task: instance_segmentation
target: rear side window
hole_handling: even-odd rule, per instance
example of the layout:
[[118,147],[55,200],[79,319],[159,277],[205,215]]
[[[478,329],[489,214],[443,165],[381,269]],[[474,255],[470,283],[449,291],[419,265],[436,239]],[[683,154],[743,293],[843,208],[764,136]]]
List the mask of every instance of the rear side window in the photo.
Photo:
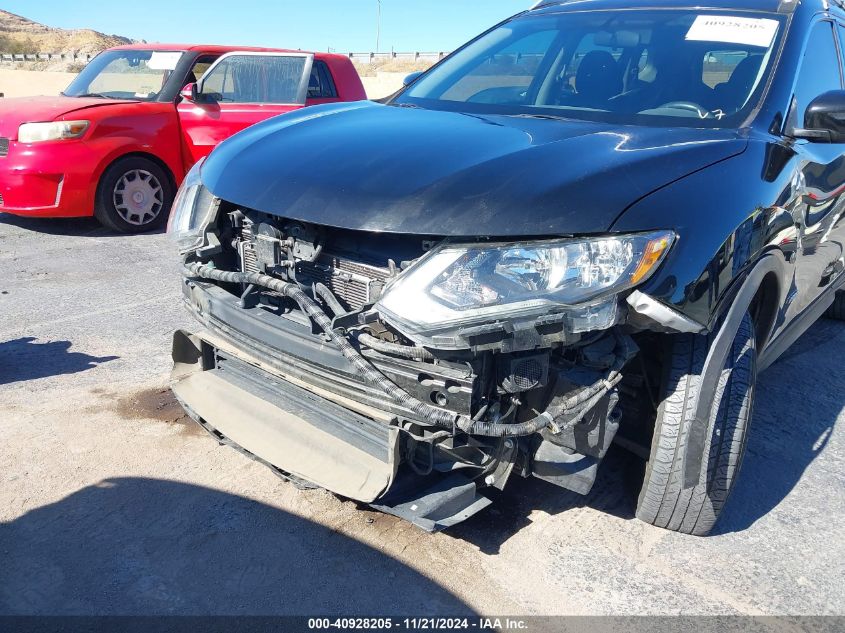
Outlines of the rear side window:
[[336,98],[338,95],[333,79],[326,63],[322,61],[315,60],[310,76],[308,91],[308,98]]
[[305,96],[302,81],[309,57],[303,55],[233,55],[224,58],[215,66],[207,71],[202,82],[202,93],[213,95],[217,101],[225,103],[252,103],[303,104]]
[[797,79],[792,109],[790,115],[790,122],[793,127],[803,127],[805,113],[810,102],[820,95],[828,91],[841,89],[842,85],[840,70],[840,63],[832,23],[825,21],[816,24],[811,32]]

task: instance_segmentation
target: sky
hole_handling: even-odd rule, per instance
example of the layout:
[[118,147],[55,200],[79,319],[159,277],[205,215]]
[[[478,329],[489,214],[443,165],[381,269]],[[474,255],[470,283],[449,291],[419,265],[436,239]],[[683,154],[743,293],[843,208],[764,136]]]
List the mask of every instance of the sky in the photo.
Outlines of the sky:
[[[0,8],[50,26],[69,29],[84,28],[155,42],[249,45],[322,51],[353,52],[370,52],[376,49],[379,0],[139,0],[0,0]],[[381,25],[380,50],[434,52],[451,50],[505,18],[528,8],[535,0],[381,0]]]

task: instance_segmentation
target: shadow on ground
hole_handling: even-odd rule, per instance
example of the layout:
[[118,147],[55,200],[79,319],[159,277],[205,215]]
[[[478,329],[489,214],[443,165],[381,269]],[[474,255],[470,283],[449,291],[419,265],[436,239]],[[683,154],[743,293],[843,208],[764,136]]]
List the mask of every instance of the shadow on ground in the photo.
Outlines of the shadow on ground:
[[[825,449],[837,420],[845,409],[845,393],[831,382],[834,376],[841,376],[841,359],[845,357],[845,324],[823,319],[816,324],[776,363],[759,377],[754,416],[741,473],[730,499],[712,534],[721,534],[743,531],[774,509],[792,491],[814,459]],[[644,471],[644,462],[617,446],[612,446],[600,468],[597,481],[589,495],[581,496],[535,479],[511,478],[505,491],[495,496],[493,506],[449,531],[453,536],[470,541],[486,553],[495,554],[508,539],[530,523],[530,512],[538,510],[554,515],[579,507],[589,507],[626,520],[634,519],[637,499]]]
[[83,489],[54,504],[31,511],[10,523],[0,524],[0,614],[160,614],[351,615],[386,613],[400,615],[473,614],[470,608],[441,586],[400,562],[346,536],[273,507],[219,491],[169,481],[135,478],[111,479]]
[[0,343],[0,385],[58,375],[82,372],[96,367],[100,364],[119,358],[118,356],[97,357],[82,353],[69,351],[72,345],[71,341],[55,341],[44,343],[36,343],[34,337],[25,337]]
[[[4,224],[39,233],[54,235],[101,238],[106,237],[119,237],[125,235],[102,226],[94,217],[68,218],[44,218],[26,217],[0,213],[0,225]],[[163,233],[166,228],[160,228],[149,233]]]
[[486,554],[497,554],[506,541],[531,523],[530,514],[536,510],[555,515],[577,508],[588,507],[625,519],[633,519],[637,492],[632,485],[637,479],[636,471],[639,465],[637,458],[614,445],[604,459],[595,484],[589,495],[583,496],[534,478],[525,479],[515,476],[509,480],[505,491],[494,493],[485,490],[483,494],[493,500],[492,506],[448,531],[450,535],[471,542]]

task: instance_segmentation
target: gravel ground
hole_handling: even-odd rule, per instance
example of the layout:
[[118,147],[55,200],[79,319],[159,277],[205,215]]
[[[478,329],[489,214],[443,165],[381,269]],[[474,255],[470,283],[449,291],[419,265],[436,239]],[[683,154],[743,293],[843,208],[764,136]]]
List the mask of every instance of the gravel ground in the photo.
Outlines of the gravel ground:
[[322,491],[300,491],[233,450],[218,445],[186,419],[167,391],[170,335],[178,327],[194,327],[180,306],[176,257],[164,235],[114,236],[90,221],[24,220],[0,215],[0,614],[433,614],[845,614],[845,467],[845,394],[842,390],[845,323],[819,321],[759,382],[758,401],[743,474],[716,534],[709,538],[686,537],[648,526],[633,519],[636,461],[618,449],[609,455],[593,493],[584,499],[538,481],[518,481],[490,508],[449,532],[433,535]]

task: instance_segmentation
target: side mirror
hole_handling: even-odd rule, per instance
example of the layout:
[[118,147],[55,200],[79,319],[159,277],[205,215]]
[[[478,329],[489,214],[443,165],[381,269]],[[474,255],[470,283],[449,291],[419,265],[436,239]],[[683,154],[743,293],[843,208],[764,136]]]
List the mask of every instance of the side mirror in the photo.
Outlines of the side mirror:
[[422,71],[418,71],[410,74],[405,77],[403,81],[403,86],[408,86],[419,78],[423,73]]
[[196,102],[198,94],[197,83],[189,83],[180,91],[180,95],[184,100],[192,102]]
[[828,143],[845,143],[845,90],[836,90],[827,92],[814,99],[807,108],[805,115],[804,128],[794,130],[792,136],[815,142]]

